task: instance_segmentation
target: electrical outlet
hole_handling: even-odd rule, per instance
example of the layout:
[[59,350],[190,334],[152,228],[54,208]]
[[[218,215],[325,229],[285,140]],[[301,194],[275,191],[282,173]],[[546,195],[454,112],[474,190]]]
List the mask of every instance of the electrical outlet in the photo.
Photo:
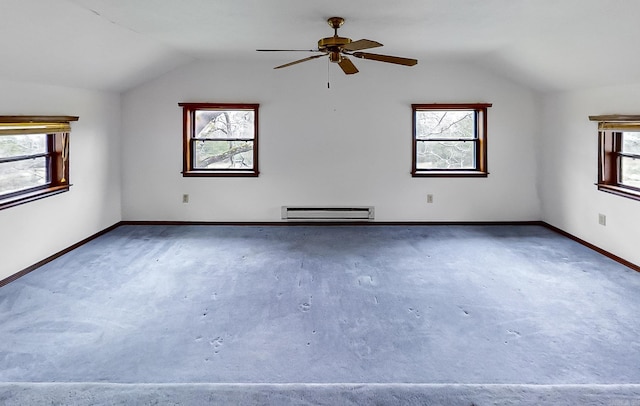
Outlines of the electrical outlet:
[[427,194],[427,203],[433,203],[433,195],[431,194]]
[[183,194],[182,198],[182,202],[185,203],[189,203],[189,194]]
[[599,214],[598,217],[598,223],[603,226],[606,226],[606,215],[602,214]]

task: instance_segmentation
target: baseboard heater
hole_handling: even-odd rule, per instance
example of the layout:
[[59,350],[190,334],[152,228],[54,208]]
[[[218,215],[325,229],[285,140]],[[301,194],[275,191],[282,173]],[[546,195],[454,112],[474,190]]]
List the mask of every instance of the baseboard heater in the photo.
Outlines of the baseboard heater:
[[370,221],[374,220],[374,206],[343,207],[328,207],[312,206],[302,207],[282,206],[282,219],[292,221]]

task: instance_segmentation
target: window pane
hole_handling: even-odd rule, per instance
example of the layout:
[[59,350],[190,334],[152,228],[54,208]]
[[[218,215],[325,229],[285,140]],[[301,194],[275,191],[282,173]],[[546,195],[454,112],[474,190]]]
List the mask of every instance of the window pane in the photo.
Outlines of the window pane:
[[240,110],[197,110],[195,113],[195,138],[223,138],[221,139],[230,138],[235,139],[239,138],[248,139],[254,139],[254,111]]
[[635,159],[627,157],[621,157],[621,183],[625,185],[640,188],[640,159]]
[[471,141],[467,142],[463,141],[449,141],[445,142],[437,141],[417,141],[417,169],[453,169],[472,170],[476,168],[475,159],[475,142]]
[[47,174],[47,157],[38,158],[9,162],[0,163],[0,194],[6,194],[30,188],[44,185],[48,183]]
[[624,132],[623,135],[622,152],[636,154],[640,154],[640,132]]
[[215,141],[194,141],[195,160],[194,164],[195,168],[200,169],[253,169],[253,141]]
[[467,138],[472,139],[476,137],[474,125],[475,117],[475,111],[437,110],[432,111],[416,111],[416,136],[418,139],[439,138]]
[[22,135],[0,136],[0,158],[7,158],[12,157],[45,153],[47,150],[47,138],[46,134],[30,134],[26,135]]

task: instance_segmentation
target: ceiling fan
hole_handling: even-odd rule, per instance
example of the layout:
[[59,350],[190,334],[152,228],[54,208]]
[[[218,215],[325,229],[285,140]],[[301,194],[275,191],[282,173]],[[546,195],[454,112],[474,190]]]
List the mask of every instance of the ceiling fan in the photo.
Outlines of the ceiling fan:
[[347,56],[351,56],[362,59],[366,59],[408,66],[416,65],[418,61],[415,59],[361,52],[360,50],[384,46],[381,43],[366,39],[361,39],[353,42],[350,38],[338,36],[338,30],[343,24],[345,20],[341,17],[332,17],[327,20],[330,27],[334,29],[334,36],[323,38],[318,41],[318,48],[310,50],[259,49],[256,51],[267,52],[285,52],[289,51],[320,52],[319,54],[274,67],[277,69],[283,68],[318,58],[328,55],[329,61],[338,64],[345,74],[354,74],[359,72],[355,65]]

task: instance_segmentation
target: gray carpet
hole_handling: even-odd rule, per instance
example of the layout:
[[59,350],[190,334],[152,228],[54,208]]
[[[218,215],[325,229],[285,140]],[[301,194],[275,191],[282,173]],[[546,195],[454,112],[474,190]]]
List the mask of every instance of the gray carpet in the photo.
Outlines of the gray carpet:
[[[409,403],[420,404],[540,404],[542,398],[553,404],[579,399],[585,404],[639,404],[640,360],[640,275],[542,226],[284,226],[280,227],[182,226],[122,226],[0,289],[0,383],[0,399],[17,404],[28,399],[65,404],[64,396],[75,393],[77,404],[103,404],[121,401],[114,393],[126,393],[139,404],[153,404],[146,395],[168,404],[199,404],[203,396],[215,403],[270,404],[371,404],[374,398],[381,404]],[[195,398],[181,397],[188,389],[192,387]]]
[[354,406],[359,405],[412,405],[481,406],[485,405],[518,406],[524,405],[583,406],[640,406],[640,385],[474,385],[452,384],[159,384],[37,383],[0,384],[0,403],[5,406],[42,405],[112,405],[117,404],[132,405],[328,405]]

